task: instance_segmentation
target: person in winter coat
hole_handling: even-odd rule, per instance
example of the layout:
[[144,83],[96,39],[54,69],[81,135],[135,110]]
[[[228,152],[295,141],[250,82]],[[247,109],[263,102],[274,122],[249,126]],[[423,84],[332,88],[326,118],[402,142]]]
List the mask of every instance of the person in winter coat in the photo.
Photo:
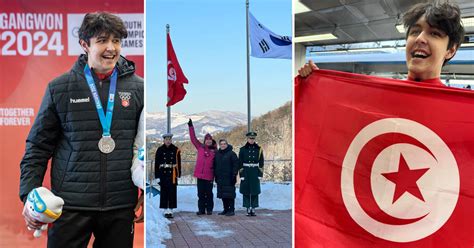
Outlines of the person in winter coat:
[[161,182],[159,182],[161,191],[160,198],[160,208],[165,209],[164,217],[169,218],[173,218],[172,209],[177,208],[177,191],[178,179],[181,174],[181,152],[179,148],[172,144],[172,134],[164,134],[163,136],[164,144],[157,149],[155,156],[155,178],[159,178]]
[[235,206],[234,208],[236,194],[235,190],[236,178],[238,172],[239,164],[239,160],[235,152],[234,153],[232,145],[228,144],[226,139],[219,139],[219,149],[216,153],[214,160],[214,170],[215,180],[217,184],[217,197],[222,199],[224,210],[218,214],[221,215],[231,216],[235,215]]
[[200,142],[196,137],[194,127],[191,119],[190,118],[188,123],[190,138],[192,143],[197,150],[197,155],[196,164],[194,172],[194,176],[197,178],[198,202],[198,209],[197,215],[202,215],[207,213],[207,215],[212,215],[214,205],[213,200],[213,192],[212,192],[214,176],[213,165],[216,149],[217,149],[215,140],[213,140],[211,135],[207,133],[204,138],[204,144]]
[[255,141],[257,134],[254,132],[249,132],[246,134],[247,138],[247,142],[244,146],[240,148],[239,155],[240,164],[239,171],[240,176],[241,180],[240,187],[240,193],[243,194],[243,206],[247,208],[247,216],[256,216],[255,212],[255,208],[259,206],[258,196],[261,192],[260,184],[260,180],[263,176],[263,172],[264,160],[263,150]]
[[[117,16],[104,12],[86,14],[79,30],[79,43],[85,54],[80,55],[71,70],[53,80],[48,85],[36,118],[26,141],[25,154],[21,162],[20,189],[20,199],[25,202],[29,193],[36,188],[42,186],[49,160],[51,159],[51,192],[64,200],[63,212],[48,231],[48,247],[86,247],[94,234],[94,247],[133,247],[135,208],[138,201],[138,189],[133,183],[130,169],[132,165],[133,145],[141,112],[143,108],[143,79],[135,74],[135,64],[121,56],[121,41],[127,37],[127,30],[123,21]],[[38,229],[42,224],[31,221],[27,208],[23,210],[24,218],[29,228]]]

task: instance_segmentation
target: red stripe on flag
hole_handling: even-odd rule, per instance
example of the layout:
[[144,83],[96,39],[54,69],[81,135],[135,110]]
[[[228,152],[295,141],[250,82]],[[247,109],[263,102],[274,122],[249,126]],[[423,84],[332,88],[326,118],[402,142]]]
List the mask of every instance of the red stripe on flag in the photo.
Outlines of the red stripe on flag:
[[474,179],[474,92],[466,90],[400,80],[382,78],[334,71],[318,70],[305,79],[297,77],[295,81],[295,247],[474,247]]

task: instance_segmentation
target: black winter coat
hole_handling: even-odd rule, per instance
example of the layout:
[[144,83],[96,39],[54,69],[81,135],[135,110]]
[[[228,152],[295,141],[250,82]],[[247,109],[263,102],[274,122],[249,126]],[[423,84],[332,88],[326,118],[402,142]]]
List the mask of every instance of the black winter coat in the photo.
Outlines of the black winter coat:
[[[172,144],[168,147],[163,144],[157,150],[155,154],[155,178],[160,178],[160,185],[164,184],[168,185],[169,184],[178,185],[178,179],[181,175],[181,152],[179,148]],[[164,164],[171,164],[176,165],[176,167],[170,168],[164,168],[159,165]]]
[[[103,211],[132,207],[136,205],[138,192],[132,181],[130,168],[132,164],[134,139],[136,135],[140,116],[143,106],[143,79],[135,75],[135,64],[121,57],[117,63],[118,74],[113,115],[111,129],[111,135],[116,144],[115,150],[109,154],[104,154],[99,151],[98,144],[99,140],[102,136],[102,129],[95,104],[83,71],[87,60],[86,55],[81,55],[70,71],[55,79],[48,85],[36,118],[27,138],[25,154],[21,162],[20,193],[20,198],[24,201],[28,193],[34,188],[41,186],[47,169],[48,161],[51,157],[51,189],[54,194],[64,199],[65,203],[64,209]],[[99,95],[104,109],[106,109],[110,80],[106,79],[100,82],[93,72]]]
[[215,155],[214,162],[214,174],[217,185],[217,198],[236,198],[235,188],[236,180],[236,176],[238,172],[239,162],[238,158],[235,152],[233,152],[231,145],[227,145],[229,146],[224,150],[218,150]]

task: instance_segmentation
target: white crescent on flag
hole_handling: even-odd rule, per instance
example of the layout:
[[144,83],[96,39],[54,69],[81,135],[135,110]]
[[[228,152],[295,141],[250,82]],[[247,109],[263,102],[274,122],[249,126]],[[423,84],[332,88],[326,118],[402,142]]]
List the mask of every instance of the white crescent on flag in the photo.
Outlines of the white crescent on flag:
[[168,80],[176,81],[176,72],[171,61],[168,61]]

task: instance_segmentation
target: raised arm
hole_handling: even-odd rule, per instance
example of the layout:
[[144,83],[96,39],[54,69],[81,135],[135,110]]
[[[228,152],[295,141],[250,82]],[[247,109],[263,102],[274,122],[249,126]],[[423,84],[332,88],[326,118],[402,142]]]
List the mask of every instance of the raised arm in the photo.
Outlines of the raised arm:
[[200,146],[201,148],[203,145],[196,137],[194,127],[191,119],[189,119],[188,126],[189,127],[189,131],[190,139],[192,143],[196,148],[197,150]]

